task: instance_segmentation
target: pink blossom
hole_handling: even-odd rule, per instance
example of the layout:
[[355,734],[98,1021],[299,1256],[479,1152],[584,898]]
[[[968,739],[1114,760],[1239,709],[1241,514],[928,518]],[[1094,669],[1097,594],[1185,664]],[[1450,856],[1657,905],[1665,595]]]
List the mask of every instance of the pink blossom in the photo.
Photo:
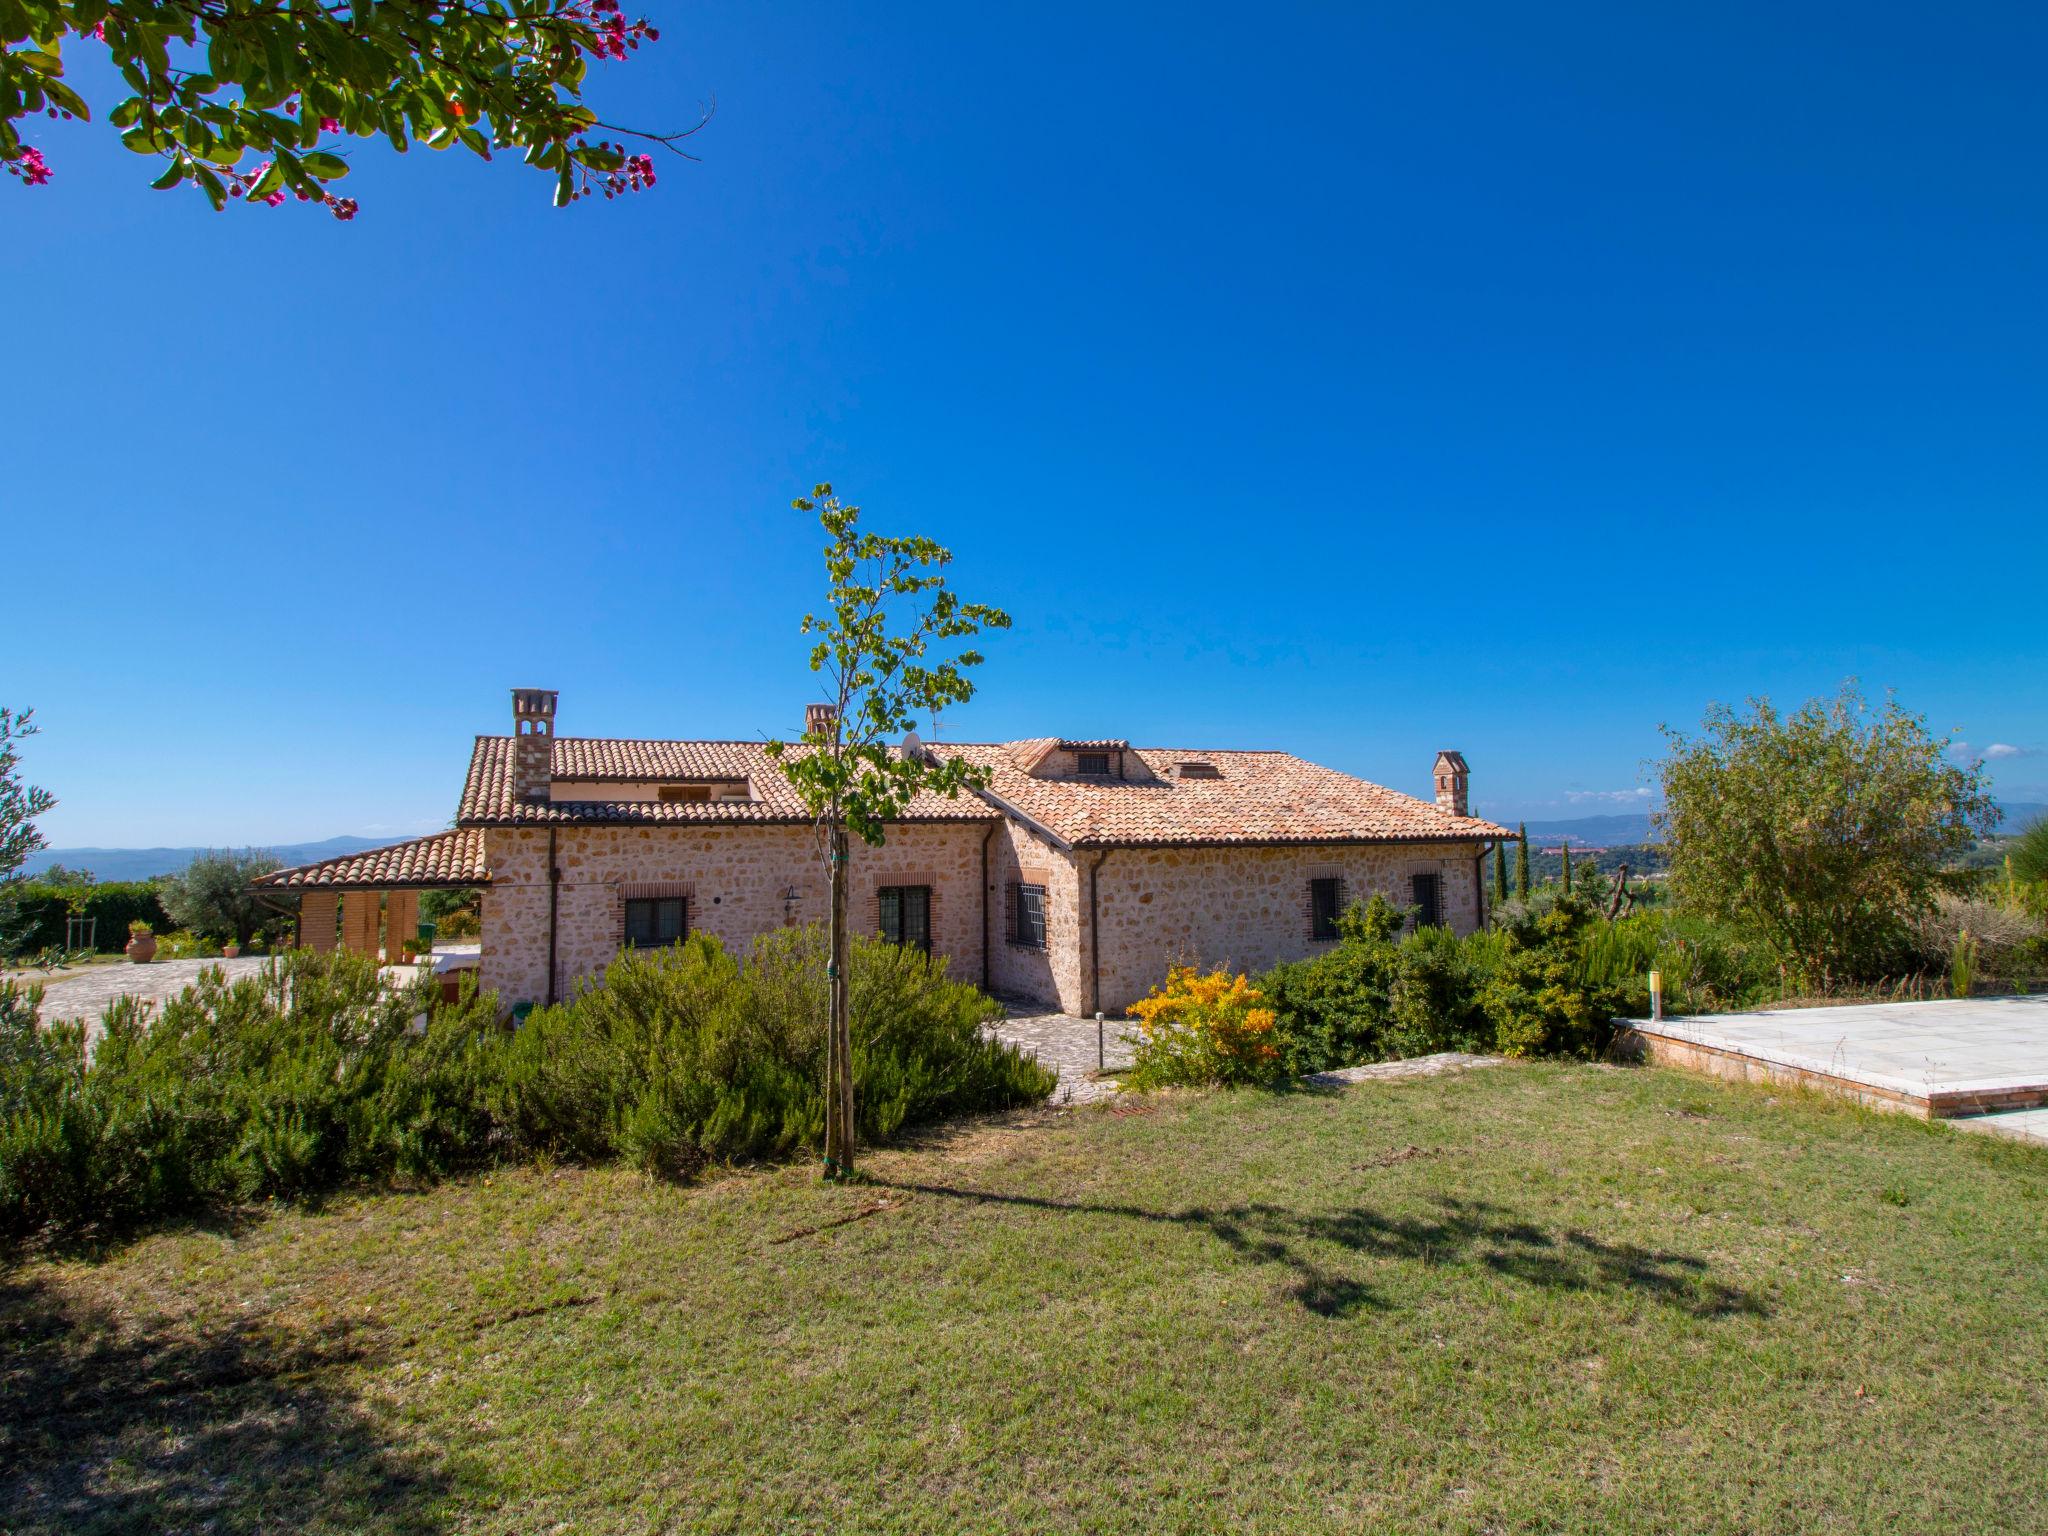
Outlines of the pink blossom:
[[10,175],[18,176],[28,187],[49,183],[51,172],[40,150],[33,147],[24,147],[17,159],[7,162],[6,169]]

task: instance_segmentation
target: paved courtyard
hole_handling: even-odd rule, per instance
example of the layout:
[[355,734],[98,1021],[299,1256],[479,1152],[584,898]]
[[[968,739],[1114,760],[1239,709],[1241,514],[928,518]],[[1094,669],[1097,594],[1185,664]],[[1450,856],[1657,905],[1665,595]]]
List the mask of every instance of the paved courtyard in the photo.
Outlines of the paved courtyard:
[[2048,1007],[2048,997],[2006,997],[1761,1011],[1737,1014],[1689,1016],[1633,1024],[1649,1040],[1652,1056],[1726,1076],[1796,1082],[1924,1115],[1956,1119],[1962,1126],[2048,1140]]
[[[159,1005],[192,985],[202,971],[218,967],[232,979],[259,973],[267,962],[263,956],[245,956],[232,959],[191,959],[158,961],[140,965],[131,963],[95,965],[83,974],[45,983],[41,1017],[46,1023],[66,1019],[97,1020],[108,1004],[124,995]],[[33,984],[34,977],[21,978]]]
[[[994,1033],[1005,1042],[1020,1047],[1057,1071],[1060,1083],[1051,1100],[1053,1104],[1090,1102],[1112,1096],[1119,1090],[1114,1080],[1097,1079],[1097,1030],[1094,1018],[1039,1011],[1041,1004],[1010,1001],[1011,1016],[994,1026]],[[1123,1018],[1109,1018],[1103,1023],[1104,1061],[1109,1072],[1129,1067],[1136,1025]]]

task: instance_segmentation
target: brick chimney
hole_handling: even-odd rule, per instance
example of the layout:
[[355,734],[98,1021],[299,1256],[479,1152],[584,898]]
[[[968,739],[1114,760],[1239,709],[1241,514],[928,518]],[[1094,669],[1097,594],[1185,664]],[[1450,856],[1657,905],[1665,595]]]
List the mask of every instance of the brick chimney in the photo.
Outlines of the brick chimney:
[[807,736],[814,734],[829,738],[833,730],[837,715],[836,707],[832,704],[819,702],[806,704],[804,728]]
[[514,722],[513,794],[517,801],[546,801],[550,794],[554,724],[558,695],[555,690],[513,689]]
[[1441,750],[1436,757],[1433,774],[1434,780],[1435,802],[1438,808],[1454,816],[1465,817],[1469,815],[1468,785],[1469,769],[1461,753],[1454,750]]

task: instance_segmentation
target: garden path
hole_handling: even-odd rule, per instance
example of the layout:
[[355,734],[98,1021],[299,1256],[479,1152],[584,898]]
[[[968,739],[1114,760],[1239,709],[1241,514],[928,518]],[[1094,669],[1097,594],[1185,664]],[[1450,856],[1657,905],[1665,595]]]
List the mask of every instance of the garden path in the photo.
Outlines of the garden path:
[[[1097,1033],[1094,1018],[1044,1011],[1041,1003],[1009,1001],[1010,1015],[993,1026],[993,1033],[1004,1042],[1021,1048],[1058,1072],[1059,1083],[1050,1102],[1054,1104],[1083,1103],[1109,1098],[1119,1091],[1113,1078],[1097,1078]],[[1111,1073],[1131,1065],[1135,1025],[1124,1018],[1105,1019],[1103,1060]]]

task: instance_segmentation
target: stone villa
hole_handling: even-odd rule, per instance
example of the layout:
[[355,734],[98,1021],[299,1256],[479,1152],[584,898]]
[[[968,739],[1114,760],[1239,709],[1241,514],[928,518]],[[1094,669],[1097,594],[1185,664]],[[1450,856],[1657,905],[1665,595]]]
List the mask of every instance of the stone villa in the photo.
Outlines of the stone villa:
[[[916,800],[880,847],[852,846],[849,911],[868,930],[948,958],[954,973],[999,994],[1077,1013],[1123,1010],[1181,961],[1251,970],[1311,954],[1334,938],[1337,913],[1375,892],[1463,933],[1483,920],[1483,858],[1509,831],[1468,814],[1466,763],[1456,751],[1437,754],[1429,802],[1274,751],[1144,748],[1119,740],[1042,739],[926,748],[911,736],[902,750],[954,753],[992,771],[986,791]],[[453,831],[266,876],[265,886],[301,895],[301,943],[377,951],[380,908],[396,934],[410,932],[422,888],[482,888],[481,982],[509,1004],[563,998],[625,947],[662,945],[701,930],[740,950],[766,929],[825,920],[828,893],[814,828],[761,742],[566,738],[555,735],[556,692],[515,689],[512,735],[477,737]]]

